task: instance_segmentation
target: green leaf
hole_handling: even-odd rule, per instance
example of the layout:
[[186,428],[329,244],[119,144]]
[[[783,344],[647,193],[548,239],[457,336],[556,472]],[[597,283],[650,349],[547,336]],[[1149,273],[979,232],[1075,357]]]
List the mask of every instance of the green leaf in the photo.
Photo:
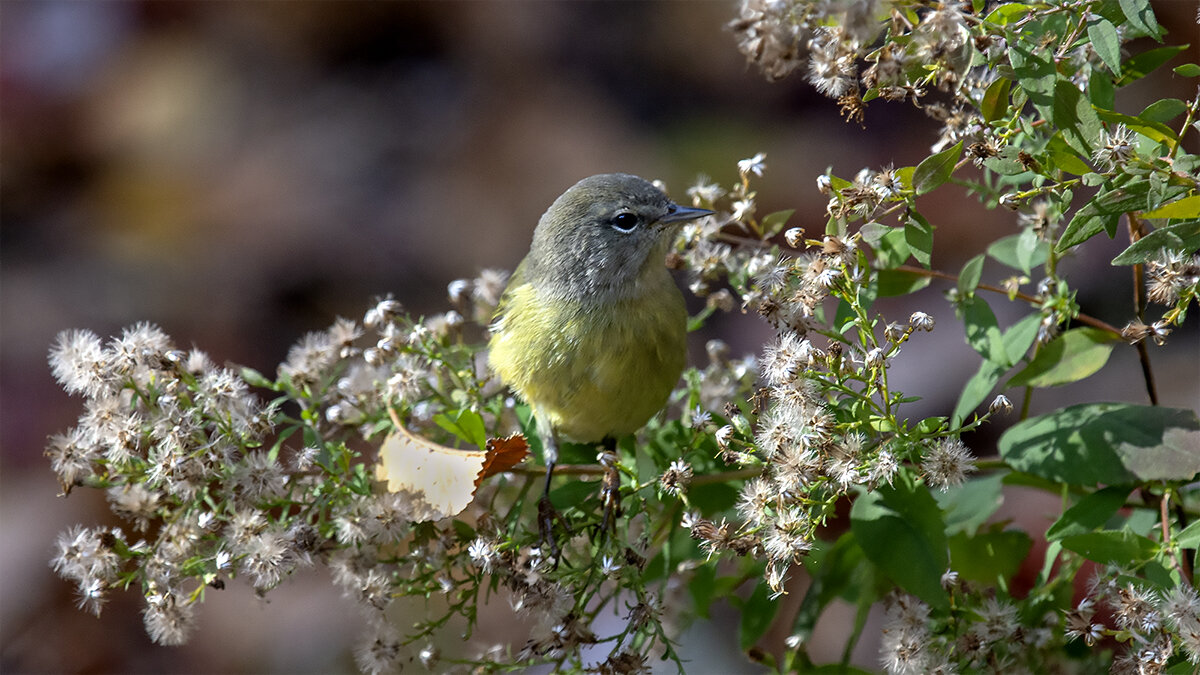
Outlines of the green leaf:
[[755,645],[771,625],[779,608],[779,603],[774,601],[770,597],[770,591],[765,582],[759,581],[751,595],[741,605],[741,620],[739,628],[739,642],[742,650],[746,651]]
[[911,251],[905,239],[905,228],[893,228],[881,237],[875,248],[876,256],[876,265],[883,269],[893,268],[904,264],[911,255]]
[[462,409],[454,419],[444,414],[439,414],[434,417],[434,421],[442,428],[469,444],[481,449],[485,448],[487,441],[487,433],[482,417],[477,413],[468,409]]
[[1057,251],[1064,252],[1097,234],[1102,230],[1110,232],[1110,238],[1114,234],[1120,216],[1127,212],[1140,210],[1144,207],[1150,187],[1150,180],[1143,178],[1124,179],[1121,183],[1100,192],[1090,201],[1080,208],[1065,229],[1056,246]]
[[1128,486],[1109,486],[1094,492],[1084,497],[1066,511],[1046,532],[1046,540],[1051,541],[1059,540],[1067,537],[1092,531],[1105,525],[1124,504],[1131,490]]
[[[1140,575],[1134,576],[1119,574],[1117,580],[1119,584],[1128,583],[1143,584],[1148,583],[1161,592],[1165,592],[1180,585],[1182,579],[1176,570],[1164,567],[1159,557],[1143,564],[1140,569]],[[1191,675],[1196,675],[1191,670]]]
[[943,416],[935,416],[920,420],[913,428],[914,433],[924,436],[936,433],[944,429],[947,418]]
[[689,502],[703,515],[709,517],[719,514],[733,507],[737,502],[740,492],[733,486],[726,482],[719,482],[692,486],[688,491]]
[[[1112,444],[1103,442],[1104,436],[1112,430],[1105,422],[1105,415],[1123,404],[1083,404],[1019,422],[1002,434],[998,445],[1001,455],[1014,470],[1032,474],[1053,482],[1075,485],[1114,484],[1134,483],[1137,478],[1124,467]],[[1097,440],[1094,448],[1086,441]]]
[[983,162],[984,166],[989,170],[1004,176],[1014,176],[1026,173],[1029,171],[1019,160],[1020,149],[1010,146],[1001,150],[998,155],[988,158]]
[[1007,354],[997,320],[989,305],[983,298],[976,295],[962,301],[960,305],[967,343],[987,361],[1008,366]]
[[958,277],[957,284],[957,288],[960,294],[965,297],[973,295],[980,282],[984,260],[984,254],[979,254],[968,260],[964,265]]
[[1008,106],[1009,93],[1013,82],[1007,78],[999,77],[990,84],[983,97],[980,108],[984,120],[989,123],[998,119],[1007,112]]
[[905,241],[908,245],[913,256],[918,262],[926,268],[930,267],[933,242],[933,226],[915,210],[910,210],[904,229]]
[[590,481],[578,480],[571,480],[554,489],[549,492],[549,497],[552,505],[560,511],[579,506],[592,497],[599,495],[601,486],[599,480]]
[[1160,406],[1148,406],[1118,411],[1109,415],[1111,423],[1124,423],[1128,428],[1122,430],[1120,438],[1115,440],[1114,447],[1125,467],[1142,481],[1192,481],[1200,470],[1200,421],[1192,410],[1167,408]]
[[1161,30],[1156,20],[1149,0],[1119,0],[1120,7],[1128,20],[1130,25],[1141,34],[1161,42]]
[[1014,2],[1000,5],[987,15],[985,21],[1001,26],[1016,22],[1028,15],[1032,9],[1024,3]]
[[1087,90],[1088,98],[1095,107],[1101,109],[1112,109],[1115,104],[1115,88],[1112,76],[1097,69],[1093,71],[1088,81]]
[[953,487],[944,492],[937,492],[933,495],[943,512],[947,535],[962,532],[972,535],[993,515],[1003,502],[1002,486],[1003,474],[997,473],[990,476],[970,480],[959,486]]
[[695,612],[698,617],[706,619],[711,617],[710,608],[714,600],[718,597],[717,590],[717,571],[715,565],[698,565],[691,571],[691,578],[687,581],[687,586],[692,599]]
[[1090,11],[1101,16],[1115,25],[1119,26],[1125,22],[1126,18],[1116,0],[1101,0],[1090,7]]
[[760,222],[760,226],[764,233],[770,236],[773,236],[781,232],[788,219],[794,214],[795,209],[788,209],[774,212],[762,218]]
[[1044,117],[1051,119],[1050,110],[1053,99],[1055,83],[1057,76],[1056,68],[1051,50],[1020,40],[1012,44],[1008,54],[1018,82],[1026,93],[1029,99]]
[[1109,484],[1114,485],[1133,483],[1139,480],[1189,480],[1196,472],[1196,462],[1200,460],[1200,421],[1191,410],[1115,403],[1089,403],[1070,407],[1021,422],[1007,430],[1001,437],[999,447],[1002,456],[1014,470],[1029,473],[1051,481],[1079,485]]
[[540,462],[544,456],[542,440],[538,431],[536,421],[529,406],[525,404],[518,404],[514,410],[516,414],[519,427],[529,446],[530,456]]
[[1060,129],[1067,144],[1082,156],[1089,156],[1092,152],[1092,146],[1098,138],[1102,129],[1100,120],[1091,104],[1077,87],[1063,76],[1056,80],[1054,87],[1054,98],[1051,118],[1055,125]]
[[913,178],[913,188],[918,196],[929,192],[948,181],[957,163],[963,149],[963,140],[955,145],[931,156],[920,162],[914,171]]
[[1005,331],[1003,339],[1009,364],[1016,364],[1023,358],[1036,338],[1041,322],[1041,316],[1038,312],[1026,316],[1011,326]]
[[1077,553],[1090,560],[1103,564],[1111,564],[1124,567],[1132,567],[1145,562],[1154,557],[1158,545],[1154,541],[1126,530],[1107,530],[1069,536],[1061,540],[1063,548]]
[[258,371],[249,367],[241,367],[241,379],[251,386],[275,390],[275,383],[267,378]]
[[1122,114],[1109,110],[1100,110],[1096,112],[1100,119],[1111,124],[1123,124],[1130,129],[1158,143],[1165,143],[1177,140],[1177,134],[1171,128],[1160,122]]
[[1108,20],[1098,16],[1088,23],[1087,33],[1095,51],[1114,74],[1120,76],[1120,40],[1115,26]]
[[1159,516],[1160,512],[1158,508],[1140,508],[1136,507],[1130,509],[1129,515],[1125,519],[1122,529],[1130,531],[1136,534],[1151,535],[1158,535],[1160,531],[1159,524],[1160,520]]
[[1156,48],[1145,51],[1126,60],[1123,65],[1123,73],[1116,86],[1125,86],[1141,78],[1154,71],[1179,53],[1189,48],[1188,44]]
[[1054,165],[1061,170],[1080,176],[1091,173],[1092,169],[1066,142],[1061,131],[1053,136],[1047,146],[1047,150]]
[[1172,70],[1177,74],[1184,77],[1200,77],[1200,65],[1193,63],[1188,63],[1176,67]]
[[1061,543],[1057,541],[1051,541],[1046,548],[1043,558],[1043,565],[1038,575],[1035,580],[1035,587],[1039,587],[1043,585],[1050,579],[1054,568],[1054,564],[1058,557],[1062,549]]
[[885,234],[893,229],[880,223],[874,221],[863,224],[859,229],[859,233],[864,241],[873,248],[877,246]]
[[1192,523],[1185,528],[1174,537],[1174,542],[1182,548],[1196,549],[1200,547],[1200,520]]
[[1044,263],[1048,257],[1049,251],[1049,243],[1039,239],[1032,229],[1025,229],[1021,233],[1008,236],[996,241],[987,248],[988,256],[1011,268],[1030,274],[1033,268]]
[[967,420],[968,416],[978,408],[990,395],[1004,374],[1008,370],[1008,366],[1000,364],[984,359],[976,373],[966,383],[951,416],[952,424],[956,426]]
[[1028,273],[1036,266],[1044,264],[1049,255],[1049,243],[1039,238],[1032,228],[1026,228],[1019,236],[1016,249],[1017,262],[1022,270]]
[[1043,346],[1032,361],[1009,381],[1009,386],[1022,386],[1045,387],[1061,385],[1082,380],[1098,371],[1106,363],[1113,348],[1113,336],[1107,332],[1089,326],[1067,330],[1057,338]]
[[1004,587],[1009,579],[1015,576],[1032,547],[1032,540],[1026,533],[1019,531],[990,531],[971,536],[962,531],[949,539],[951,564],[962,580]]
[[890,297],[906,295],[927,287],[931,281],[931,277],[907,271],[890,269],[878,270],[875,276],[875,282],[877,286],[878,297]]
[[1181,218],[1200,218],[1200,195],[1192,195],[1163,205],[1142,215],[1146,218],[1166,218],[1170,219]]
[[870,585],[864,573],[868,568],[862,549],[851,532],[845,532],[827,551],[819,551],[805,560],[804,565],[812,579],[799,608],[793,626],[793,633],[801,636],[802,640],[807,641],[823,611],[829,604],[855,587],[862,588]]
[[947,608],[950,601],[940,582],[941,576],[948,568],[948,560],[945,529],[939,508],[925,485],[914,481],[910,474],[902,473],[892,484],[858,496],[851,510],[851,530],[867,558],[885,574],[906,590],[936,608]]
[[1171,98],[1165,98],[1157,101],[1147,106],[1137,117],[1150,122],[1165,123],[1170,122],[1187,111],[1187,104],[1179,99]]
[[1022,86],[1014,86],[1011,95],[1011,101],[1013,110],[1022,110],[1028,101],[1028,95]]
[[1130,246],[1112,260],[1112,265],[1132,265],[1158,259],[1162,251],[1194,251],[1200,249],[1200,219],[1161,227],[1146,235]]
[[1163,675],[1194,675],[1195,667],[1189,660],[1185,659],[1173,664],[1169,664],[1161,671]]
[[476,535],[476,530],[469,524],[463,521],[455,519],[451,523],[457,537],[462,541],[473,539]]

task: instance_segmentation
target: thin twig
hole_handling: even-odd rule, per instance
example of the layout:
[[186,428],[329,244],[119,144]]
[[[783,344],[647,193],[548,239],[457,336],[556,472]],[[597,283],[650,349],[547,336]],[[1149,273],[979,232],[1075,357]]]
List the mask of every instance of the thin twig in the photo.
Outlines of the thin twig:
[[[1080,323],[1105,331],[1117,337],[1121,337],[1121,330],[1099,319],[1083,313],[1079,313],[1073,318]],[[906,265],[901,265],[892,269],[924,276],[957,282],[958,276],[935,270],[928,270],[923,268]],[[983,290],[1008,295],[1009,291],[1003,288],[988,284],[980,283],[977,288]],[[1040,300],[1026,293],[1016,292],[1012,296],[1032,304],[1039,304]]]
[[[1121,330],[1099,319],[1083,313],[1079,313],[1073,318],[1080,323],[1105,331],[1116,337],[1121,337]],[[958,276],[935,270],[928,270],[923,268],[906,265],[901,265],[890,269],[957,282]],[[719,232],[716,238],[732,244],[753,246],[760,248],[765,248],[771,244],[765,242],[725,232]],[[976,288],[1009,296],[1009,290],[988,284],[980,283]],[[1011,296],[1035,305],[1041,301],[1030,295],[1018,291]],[[796,250],[785,246],[780,247],[785,249]]]
[[1191,576],[1190,569],[1187,569],[1186,560],[1181,560],[1176,549],[1173,547],[1169,546],[1171,540],[1169,514],[1169,504],[1171,491],[1167,490],[1159,499],[1161,528],[1163,546],[1169,550],[1184,583],[1191,584]]
[[[1158,397],[1145,340],[1139,340],[1136,346],[1148,395],[1152,405],[1158,405]],[[1145,295],[1144,268],[1143,263],[1135,263],[1133,267],[1134,297],[1133,297],[1136,319],[1144,325]],[[1135,214],[1127,213],[1127,221],[1131,246],[1139,241],[1143,233],[1142,224]]]

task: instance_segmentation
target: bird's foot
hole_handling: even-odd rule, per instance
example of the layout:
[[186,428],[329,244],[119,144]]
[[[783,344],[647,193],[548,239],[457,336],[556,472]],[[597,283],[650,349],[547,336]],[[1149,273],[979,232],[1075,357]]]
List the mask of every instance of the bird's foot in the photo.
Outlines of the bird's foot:
[[556,522],[565,528],[562,517],[555,509],[550,500],[548,495],[543,495],[538,503],[538,523],[541,545],[544,550],[548,550],[554,561],[554,567],[557,568],[561,553],[555,536],[554,527]]
[[610,464],[605,467],[605,471],[601,485],[601,499],[604,509],[600,534],[602,542],[611,530],[615,532],[616,519],[620,514],[620,473],[615,464]]

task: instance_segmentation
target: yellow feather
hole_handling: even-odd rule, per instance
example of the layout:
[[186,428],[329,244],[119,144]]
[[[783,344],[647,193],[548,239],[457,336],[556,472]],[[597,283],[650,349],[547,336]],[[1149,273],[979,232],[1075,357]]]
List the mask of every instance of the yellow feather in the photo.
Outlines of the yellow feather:
[[510,286],[490,348],[490,364],[494,371],[532,406],[540,424],[550,424],[562,437],[582,443],[634,432],[661,408],[684,367],[686,355],[686,309],[681,296],[665,268],[648,269],[633,292],[616,301],[601,303],[546,297],[528,282]]

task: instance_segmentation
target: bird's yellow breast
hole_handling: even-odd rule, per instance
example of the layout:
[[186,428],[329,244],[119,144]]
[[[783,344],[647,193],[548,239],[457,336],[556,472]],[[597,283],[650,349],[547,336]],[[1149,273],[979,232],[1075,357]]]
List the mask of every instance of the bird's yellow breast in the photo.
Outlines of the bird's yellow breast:
[[636,431],[664,405],[686,362],[686,309],[681,295],[663,269],[661,283],[640,284],[637,292],[605,304],[545,297],[533,286],[525,283],[509,289],[490,347],[489,361],[494,372],[532,407],[540,425],[549,424],[568,441],[591,442]]

